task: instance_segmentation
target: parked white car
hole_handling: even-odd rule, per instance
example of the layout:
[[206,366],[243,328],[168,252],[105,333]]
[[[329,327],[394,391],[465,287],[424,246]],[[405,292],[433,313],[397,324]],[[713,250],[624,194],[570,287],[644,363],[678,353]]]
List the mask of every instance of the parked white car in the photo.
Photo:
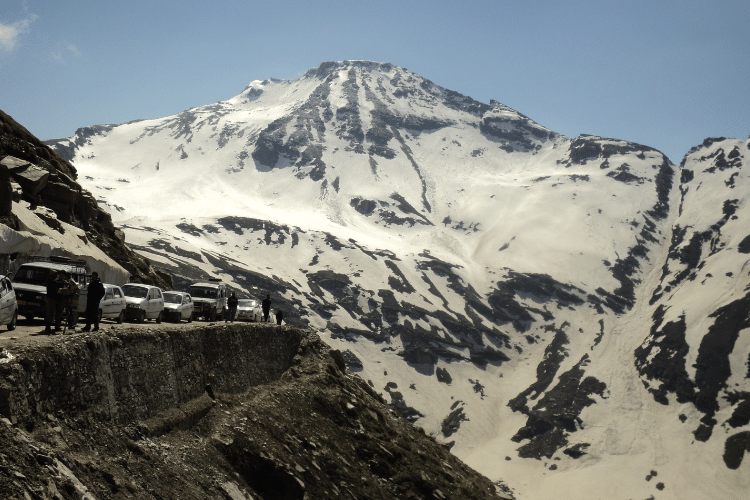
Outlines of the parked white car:
[[164,303],[164,299],[160,287],[135,283],[128,283],[121,287],[126,299],[126,317],[135,321],[142,322],[146,319],[154,319],[157,323],[161,323],[163,317]]
[[164,303],[164,320],[171,321],[180,322],[184,319],[191,323],[194,309],[194,304],[191,295],[185,292],[168,291],[163,293]]
[[126,298],[123,291],[119,286],[108,284],[104,284],[105,292],[105,296],[101,299],[99,307],[99,319],[106,318],[115,318],[118,324],[120,324],[124,321],[126,306]]
[[[111,319],[115,319],[118,324],[123,323],[126,315],[126,299],[123,291],[119,286],[111,284],[102,284],[105,290],[105,296],[100,300],[99,307],[99,322],[104,318]],[[79,304],[77,311],[80,318],[85,318],[85,314],[87,303],[88,288],[81,289]]]
[[239,299],[238,301],[237,314],[235,319],[239,321],[241,320],[246,321],[258,321],[262,317],[262,313],[260,305],[255,299]]
[[16,296],[12,286],[11,281],[6,277],[0,274],[0,325],[7,325],[7,329],[10,331],[14,330],[16,326],[18,314]]

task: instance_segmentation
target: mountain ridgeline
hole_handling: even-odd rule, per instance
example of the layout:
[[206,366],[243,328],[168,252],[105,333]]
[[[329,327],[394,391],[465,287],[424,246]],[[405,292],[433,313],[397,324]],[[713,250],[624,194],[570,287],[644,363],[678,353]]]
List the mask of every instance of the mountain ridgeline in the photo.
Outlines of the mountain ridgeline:
[[[295,80],[256,80],[234,98],[164,118],[80,128],[73,137],[48,142],[79,171],[83,183],[110,212],[132,248],[172,275],[178,288],[197,278],[221,277],[242,294],[255,297],[270,295],[289,323],[316,327],[328,343],[344,352],[346,362],[411,421],[453,446],[453,452],[490,478],[520,478],[511,486],[520,497],[550,498],[581,471],[590,470],[592,479],[571,489],[592,499],[617,482],[629,485],[628,496],[726,494],[748,488],[750,441],[750,341],[748,335],[750,219],[750,141],[715,137],[692,149],[678,166],[652,147],[598,136],[563,137],[499,102],[481,103],[396,66],[364,61],[326,62]],[[677,466],[696,461],[707,465],[696,470]]]

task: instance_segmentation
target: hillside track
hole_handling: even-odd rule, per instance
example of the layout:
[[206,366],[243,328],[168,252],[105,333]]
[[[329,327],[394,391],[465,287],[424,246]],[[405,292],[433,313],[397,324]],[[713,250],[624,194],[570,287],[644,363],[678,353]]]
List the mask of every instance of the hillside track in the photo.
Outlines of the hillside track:
[[[51,335],[44,334],[45,326],[44,320],[40,319],[27,320],[20,318],[15,330],[9,331],[4,327],[0,327],[0,349],[5,349],[11,352],[19,348],[41,346],[56,342],[62,339],[87,333],[83,331],[86,322],[80,321],[74,329],[68,328]],[[104,319],[100,323],[99,332],[108,332],[113,333],[125,330],[153,330],[157,329],[161,331],[178,330],[196,330],[208,326],[216,325],[224,322],[194,321],[190,323],[183,321],[179,323],[169,322],[157,323],[150,319],[142,323],[126,322],[118,325],[115,320]],[[277,326],[271,323],[264,323],[268,328]]]

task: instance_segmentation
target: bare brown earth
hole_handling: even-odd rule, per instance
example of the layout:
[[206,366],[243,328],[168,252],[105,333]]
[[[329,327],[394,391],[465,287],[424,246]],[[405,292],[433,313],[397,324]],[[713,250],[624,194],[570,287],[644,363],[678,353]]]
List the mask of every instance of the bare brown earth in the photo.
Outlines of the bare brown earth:
[[[340,353],[331,350],[311,331],[303,340],[290,368],[276,382],[250,388],[243,394],[214,394],[210,391],[176,411],[204,416],[176,425],[170,412],[124,426],[97,419],[95,412],[47,414],[21,424],[0,417],[0,497],[10,499],[127,499],[408,499],[478,499],[505,498],[488,479],[469,468],[439,443],[405,420],[361,379],[346,370]],[[104,321],[100,332],[52,336],[38,335],[44,324],[19,324],[17,331],[0,333],[0,348],[15,355],[43,352],[45,345],[98,335],[108,335],[114,330],[192,328],[196,324],[172,324],[119,325]]]

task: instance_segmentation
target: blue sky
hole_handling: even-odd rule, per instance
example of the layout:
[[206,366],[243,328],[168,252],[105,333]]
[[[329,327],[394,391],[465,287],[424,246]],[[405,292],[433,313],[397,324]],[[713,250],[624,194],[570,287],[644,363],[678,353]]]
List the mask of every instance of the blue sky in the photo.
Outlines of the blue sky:
[[389,1],[192,1],[132,0],[128,2],[33,0],[0,0],[0,107],[41,139],[68,137],[80,126],[161,117],[235,96],[252,80],[271,78],[292,79],[327,60],[368,59],[402,66],[438,84],[484,102],[494,99],[567,136],[593,134],[639,142],[659,149],[677,164],[691,147],[711,136],[747,138],[750,133],[750,0],[610,1]]

